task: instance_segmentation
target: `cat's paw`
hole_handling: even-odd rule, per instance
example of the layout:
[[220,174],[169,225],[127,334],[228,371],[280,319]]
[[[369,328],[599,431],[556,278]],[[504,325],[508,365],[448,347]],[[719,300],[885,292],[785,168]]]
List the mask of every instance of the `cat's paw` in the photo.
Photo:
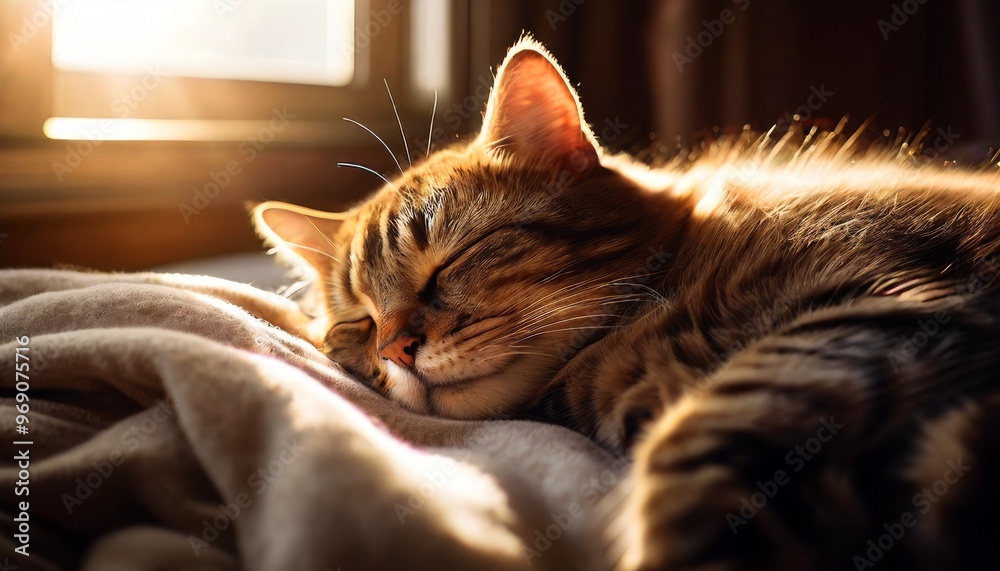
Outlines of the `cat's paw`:
[[[642,363],[640,376],[631,379],[631,385],[626,389],[614,388],[617,392],[612,396],[606,395],[596,401],[612,403],[599,416],[596,432],[597,439],[606,445],[621,451],[631,451],[636,444],[645,439],[655,421],[687,395],[694,393],[704,380],[702,372],[690,369],[673,362],[666,362],[659,356],[636,355]],[[622,366],[635,368],[635,361],[622,361]],[[613,374],[624,375],[624,371],[618,370]]]
[[725,434],[706,430],[693,399],[685,398],[676,403],[669,413],[656,419],[633,451],[635,483],[626,511],[626,551],[616,571],[769,569],[776,571],[820,568],[773,509],[760,509],[749,520],[739,510],[757,490],[749,487],[739,457],[753,453],[753,443],[746,443],[746,449]]
[[626,451],[632,449],[634,444],[644,436],[654,420],[662,414],[663,408],[663,396],[657,387],[648,383],[640,383],[632,387],[622,395],[616,404],[612,414],[607,416],[600,424],[598,436],[600,440],[620,450]]
[[645,439],[654,422],[663,415],[664,411],[682,397],[685,391],[682,383],[661,383],[645,377],[632,386],[617,398],[611,411],[598,421],[597,438],[603,443],[620,451],[631,451],[637,443]]

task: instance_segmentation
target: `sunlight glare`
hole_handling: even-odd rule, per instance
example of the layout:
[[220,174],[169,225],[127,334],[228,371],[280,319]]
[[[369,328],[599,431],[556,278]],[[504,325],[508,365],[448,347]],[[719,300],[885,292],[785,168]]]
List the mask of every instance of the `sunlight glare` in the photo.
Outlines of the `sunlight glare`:
[[293,2],[224,0],[209,2],[201,0],[77,0],[70,3],[57,3],[53,21],[52,59],[56,68],[65,71],[108,73],[146,73],[150,67],[172,76],[264,81],[338,86],[350,84],[354,76],[354,0],[298,0]]
[[448,21],[450,21],[449,4],[438,0],[412,0],[411,7],[413,18],[412,22],[413,46],[411,57],[414,86],[419,93],[426,97],[432,96],[435,90],[447,91],[449,82],[448,71],[451,67],[449,61],[450,46]]

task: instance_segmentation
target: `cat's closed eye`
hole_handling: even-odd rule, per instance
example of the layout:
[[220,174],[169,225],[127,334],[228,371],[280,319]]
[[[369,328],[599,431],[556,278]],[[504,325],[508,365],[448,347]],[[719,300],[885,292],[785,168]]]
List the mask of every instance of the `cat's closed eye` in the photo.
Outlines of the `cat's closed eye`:
[[359,325],[363,324],[366,322],[373,322],[372,318],[366,315],[357,319],[346,321],[348,320],[342,320],[334,322],[331,326],[334,327],[342,326]]
[[438,280],[442,270],[447,266],[441,265],[436,268],[423,287],[417,294],[417,298],[424,303],[430,303],[437,299],[438,289]]

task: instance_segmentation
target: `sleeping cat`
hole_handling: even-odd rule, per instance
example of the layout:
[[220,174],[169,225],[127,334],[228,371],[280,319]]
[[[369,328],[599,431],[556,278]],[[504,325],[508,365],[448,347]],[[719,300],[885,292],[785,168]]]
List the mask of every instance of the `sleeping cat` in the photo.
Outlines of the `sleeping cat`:
[[636,485],[629,498],[623,569],[1000,569],[1000,556],[992,544],[1000,523],[1000,331],[997,271],[1000,266],[1000,209],[997,168],[972,172],[919,164],[913,147],[863,151],[838,133],[812,133],[800,141],[794,129],[775,142],[720,141],[700,158],[652,169],[602,151],[564,74],[544,48],[527,38],[513,47],[498,72],[479,135],[471,141],[436,152],[393,179],[369,200],[346,213],[332,214],[276,202],[260,204],[252,214],[259,232],[287,258],[310,265],[322,287],[323,315],[316,321],[329,356],[380,391],[415,411],[456,418],[489,418],[531,411],[590,435],[609,447],[631,451]]

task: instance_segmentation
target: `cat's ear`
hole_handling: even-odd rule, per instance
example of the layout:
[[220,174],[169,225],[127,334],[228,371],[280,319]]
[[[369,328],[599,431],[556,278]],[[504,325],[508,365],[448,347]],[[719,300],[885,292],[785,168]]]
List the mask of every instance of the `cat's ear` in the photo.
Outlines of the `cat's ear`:
[[342,224],[350,215],[339,213],[329,213],[282,202],[270,201],[254,206],[251,215],[256,230],[267,245],[276,249],[279,258],[286,262],[295,263],[304,262],[313,268],[321,275],[327,275],[332,269],[336,254],[335,237]]
[[487,106],[483,128],[476,142],[489,148],[546,159],[559,169],[568,170],[573,176],[586,176],[598,163],[598,146],[589,127],[584,120],[578,97],[552,56],[536,41],[526,37],[513,46],[499,69]]

